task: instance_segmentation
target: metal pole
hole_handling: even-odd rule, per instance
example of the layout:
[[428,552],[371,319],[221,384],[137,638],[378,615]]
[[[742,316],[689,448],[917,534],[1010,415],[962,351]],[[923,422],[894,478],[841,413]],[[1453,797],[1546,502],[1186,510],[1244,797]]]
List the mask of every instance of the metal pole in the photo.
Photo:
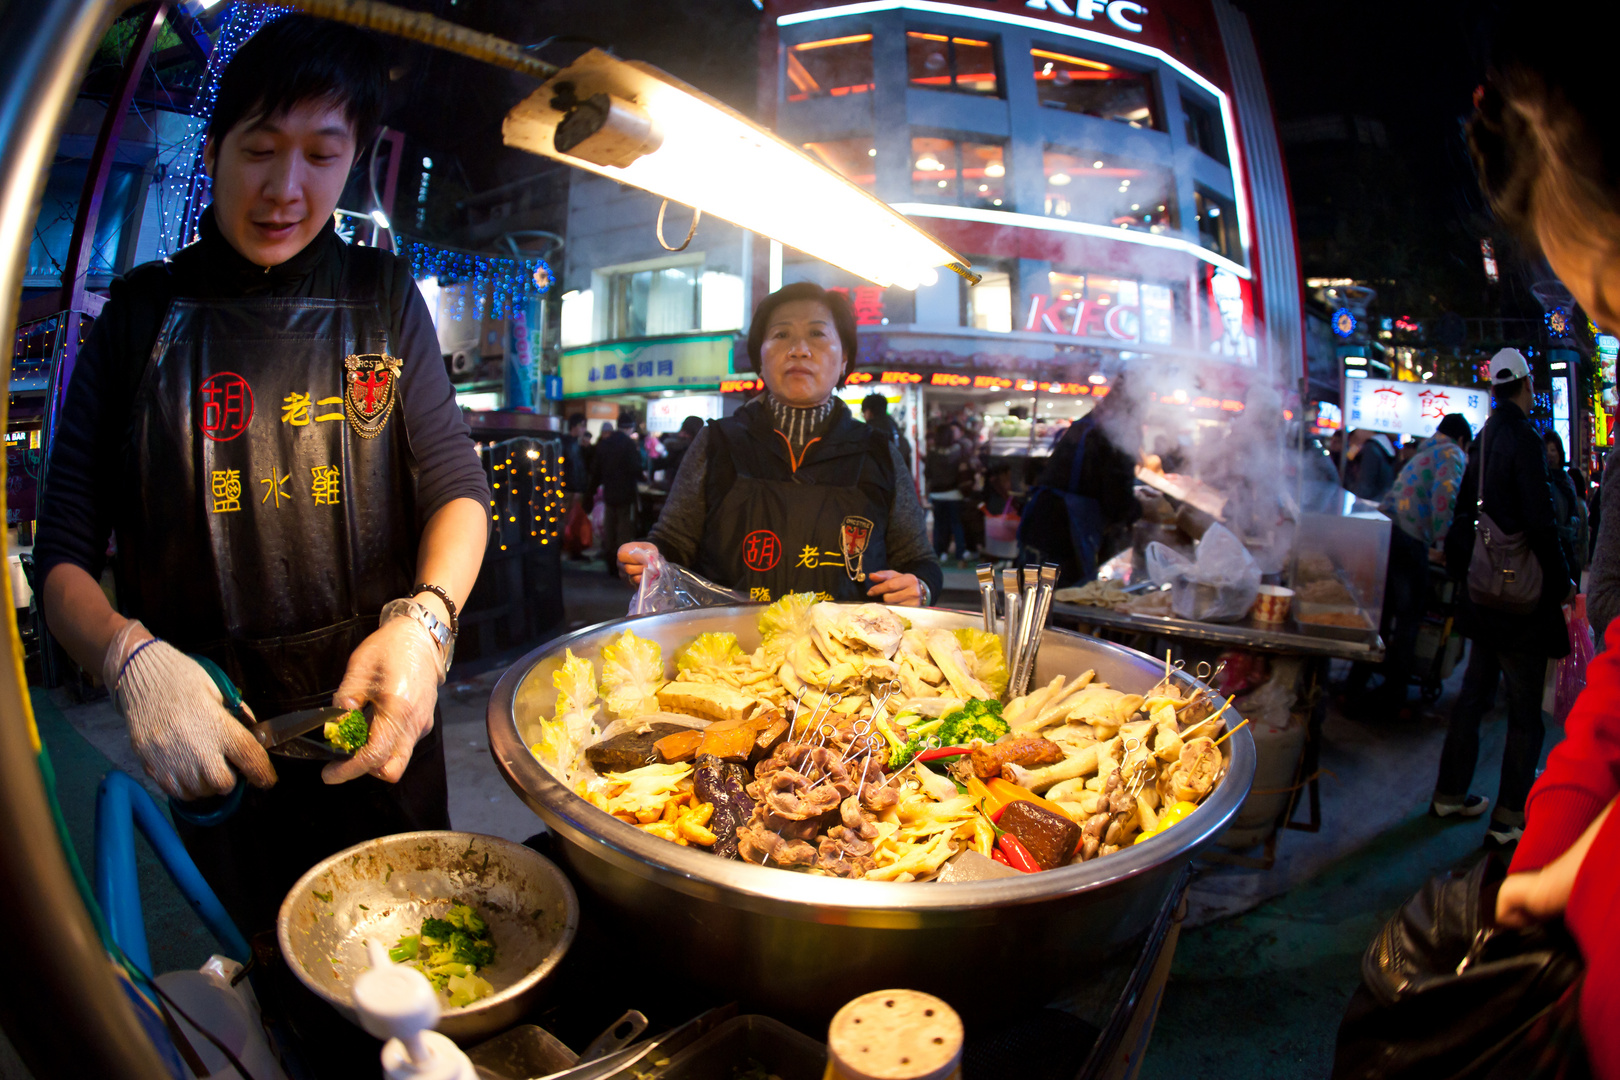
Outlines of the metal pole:
[[[78,893],[56,831],[37,760],[38,737],[20,662],[0,663],[0,882],[0,923],[12,929],[15,970],[29,972],[26,980],[8,979],[0,996],[0,1022],[34,1075],[167,1079],[168,1073],[132,1011]],[[0,326],[14,333],[27,252],[61,127],[92,53],[120,4],[117,0],[14,0],[0,5]],[[8,575],[0,576],[12,656],[20,655]],[[10,381],[10,353],[3,362]]]
[[[111,98],[95,144],[77,212],[62,279],[63,305],[67,313],[63,346],[58,359],[59,373],[55,381],[57,395],[64,396],[75,366],[86,302],[86,283],[93,257],[99,218],[123,123],[133,102],[135,92],[169,12],[170,0],[156,0],[148,11],[131,46],[119,84]],[[46,406],[53,412],[61,403],[55,399]]]

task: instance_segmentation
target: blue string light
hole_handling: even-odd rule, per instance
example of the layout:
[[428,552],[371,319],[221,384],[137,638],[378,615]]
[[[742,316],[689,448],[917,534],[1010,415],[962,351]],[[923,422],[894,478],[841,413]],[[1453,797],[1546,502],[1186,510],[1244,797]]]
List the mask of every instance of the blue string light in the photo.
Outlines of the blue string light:
[[549,292],[553,278],[551,269],[544,259],[503,257],[441,247],[424,241],[402,237],[398,241],[402,254],[408,258],[414,279],[436,278],[442,288],[466,286],[455,291],[452,315],[458,320],[468,317],[468,299],[472,302],[471,318],[485,318],[504,319],[528,301]]
[[[191,114],[205,121],[211,118],[216,103],[219,81],[226,67],[241,46],[268,22],[288,13],[288,9],[268,4],[234,2],[210,54],[202,86]],[[204,167],[202,152],[206,125],[195,135],[196,145],[189,174],[183,178],[187,192],[181,227],[177,239],[177,247],[197,240],[202,213],[211,202],[211,184]]]

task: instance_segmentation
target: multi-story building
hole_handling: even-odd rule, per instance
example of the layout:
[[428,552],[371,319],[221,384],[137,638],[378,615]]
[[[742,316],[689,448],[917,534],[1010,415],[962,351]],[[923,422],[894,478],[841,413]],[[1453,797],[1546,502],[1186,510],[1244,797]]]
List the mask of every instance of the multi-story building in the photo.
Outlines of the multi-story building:
[[[1013,414],[992,429],[1038,451],[1052,427],[1082,412],[1124,372],[1184,428],[1238,412],[1257,379],[1293,388],[1302,372],[1301,303],[1292,217],[1270,106],[1247,22],[1226,0],[988,0],[971,3],[895,0],[827,4],[766,0],[760,51],[761,115],[779,134],[913,219],[969,259],[983,280],[972,286],[950,274],[916,291],[875,287],[839,269],[706,218],[686,251],[668,255],[652,239],[657,201],[596,178],[575,178],[570,199],[563,335],[565,391],[606,394],[604,342],[637,337],[637,357],[654,360],[651,379],[620,374],[615,391],[661,395],[690,386],[720,389],[714,347],[674,340],[740,328],[755,299],[784,283],[806,279],[849,291],[860,325],[860,367],[850,395],[883,390],[910,426],[963,409],[982,415]],[[711,359],[692,363],[690,383],[660,377],[657,352],[673,348]],[[677,244],[688,220],[665,221],[665,238]],[[727,406],[713,399],[694,412],[718,412]],[[661,368],[681,378],[679,358]],[[746,393],[747,378],[723,382]]]

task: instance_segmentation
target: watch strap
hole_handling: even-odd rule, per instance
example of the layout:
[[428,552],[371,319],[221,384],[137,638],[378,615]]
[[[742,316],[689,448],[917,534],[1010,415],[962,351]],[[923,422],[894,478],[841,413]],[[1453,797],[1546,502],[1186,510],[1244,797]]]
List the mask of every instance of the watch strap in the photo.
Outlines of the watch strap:
[[420,593],[429,592],[435,595],[445,604],[450,619],[449,630],[452,638],[459,638],[459,616],[456,604],[444,588],[434,584],[424,582],[415,585],[411,594],[413,598]]
[[395,617],[411,618],[423,626],[440,650],[443,658],[443,671],[447,673],[453,657],[455,638],[450,628],[429,609],[415,600],[402,598],[391,601],[382,608],[379,620],[380,625]]

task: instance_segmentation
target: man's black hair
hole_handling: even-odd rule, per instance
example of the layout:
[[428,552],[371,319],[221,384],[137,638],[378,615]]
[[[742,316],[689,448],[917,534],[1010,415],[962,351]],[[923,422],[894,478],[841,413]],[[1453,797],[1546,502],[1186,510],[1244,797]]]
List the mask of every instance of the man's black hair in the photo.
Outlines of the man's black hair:
[[568,416],[567,421],[567,428],[570,430],[578,426],[588,424],[587,417],[581,413],[573,413]]
[[236,51],[221,76],[207,135],[217,144],[239,124],[283,115],[302,102],[328,102],[340,107],[354,130],[357,150],[363,149],[374,136],[384,110],[388,80],[387,59],[379,42],[370,34],[355,27],[302,14],[290,14],[266,24]]
[[848,299],[841,293],[829,291],[814,282],[802,281],[787,285],[762,299],[754,311],[747,338],[747,348],[753,372],[760,373],[762,369],[762,349],[770,316],[778,306],[786,302],[804,300],[819,302],[827,307],[833,318],[835,329],[843,350],[845,368],[836,385],[841,387],[855,367],[857,358],[856,321]]
[[862,400],[861,409],[863,413],[869,413],[881,416],[888,416],[888,400],[881,394],[873,393],[868,395]]
[[680,433],[685,436],[694,438],[697,434],[704,426],[704,421],[701,417],[694,415],[690,415],[684,419],[680,428]]
[[1466,418],[1461,413],[1453,413],[1445,416],[1438,426],[1437,433],[1448,437],[1465,449],[1471,443],[1473,436],[1472,430]]
[[1494,384],[1492,388],[1493,399],[1498,402],[1503,402],[1511,400],[1519,394],[1525,383],[1529,381],[1529,376],[1501,383]]

